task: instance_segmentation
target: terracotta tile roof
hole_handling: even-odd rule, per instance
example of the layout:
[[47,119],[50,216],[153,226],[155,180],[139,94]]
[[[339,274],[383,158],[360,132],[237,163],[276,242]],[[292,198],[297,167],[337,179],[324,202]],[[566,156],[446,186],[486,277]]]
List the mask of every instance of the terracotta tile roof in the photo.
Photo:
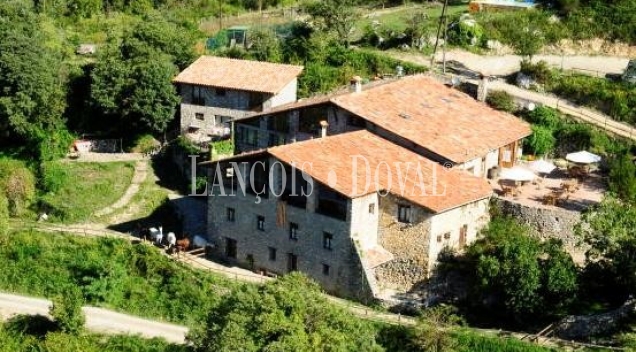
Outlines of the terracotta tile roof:
[[[321,183],[350,198],[354,198],[377,191],[385,191],[424,207],[434,212],[441,212],[481,199],[489,197],[493,191],[485,179],[472,176],[464,171],[447,168],[364,130],[270,148],[267,150],[269,154],[286,163],[295,165]],[[367,160],[371,174],[367,176],[365,164],[362,158]],[[357,161],[357,170],[354,170],[354,157]],[[378,180],[376,184],[375,176],[378,169]]]
[[449,87],[428,76],[418,75],[408,77],[356,93],[338,96],[330,100],[335,104],[387,130],[403,137],[454,162],[461,163],[484,155],[489,151],[503,146],[527,136],[531,133],[530,126],[512,115],[495,110],[463,93]]
[[[280,105],[265,111],[249,115],[242,118],[235,119],[235,121],[256,118],[262,116],[267,116],[281,112],[289,111],[306,107],[319,105],[328,103],[332,104],[333,99],[339,96],[350,94],[351,92],[348,86],[344,86],[326,94],[318,94],[307,98],[303,98],[291,103]],[[368,89],[392,82],[395,80],[385,79],[369,82],[363,86]]]
[[202,56],[178,75],[173,82],[240,90],[269,93],[275,94],[279,92],[302,72],[303,66],[289,65],[255,61],[233,59],[210,56]]

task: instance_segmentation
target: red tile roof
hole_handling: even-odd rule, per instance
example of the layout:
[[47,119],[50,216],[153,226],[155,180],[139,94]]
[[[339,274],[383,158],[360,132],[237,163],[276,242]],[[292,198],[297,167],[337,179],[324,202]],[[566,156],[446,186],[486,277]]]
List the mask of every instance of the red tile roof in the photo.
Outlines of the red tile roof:
[[495,110],[463,93],[449,87],[428,76],[418,75],[408,77],[356,93],[337,96],[330,100],[340,107],[454,162],[461,163],[483,156],[491,150],[504,146],[531,134],[530,125],[512,115]]
[[300,66],[254,61],[233,59],[210,56],[202,56],[193,63],[176,77],[172,82],[198,85],[275,94],[279,92],[302,72],[304,67]]
[[[471,202],[489,197],[493,190],[485,179],[472,176],[465,171],[450,169],[396,145],[367,131],[363,130],[270,148],[267,153],[288,164],[293,164],[299,169],[305,172],[321,183],[350,198],[354,198],[377,191],[386,191],[437,213],[445,211]],[[367,174],[365,160],[368,162],[370,174]],[[376,183],[376,172],[379,178]]]

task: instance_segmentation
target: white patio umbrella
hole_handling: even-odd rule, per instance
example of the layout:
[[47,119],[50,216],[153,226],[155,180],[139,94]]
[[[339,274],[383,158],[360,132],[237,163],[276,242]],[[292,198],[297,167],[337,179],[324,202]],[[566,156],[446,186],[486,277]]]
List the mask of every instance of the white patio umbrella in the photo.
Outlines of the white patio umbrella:
[[601,157],[595,154],[585,151],[578,151],[580,152],[571,153],[566,155],[566,160],[576,163],[583,164],[587,164],[596,163],[600,161]]
[[533,171],[538,173],[547,174],[553,171],[556,167],[552,162],[541,159],[542,160],[536,160],[529,163],[528,164],[528,168]]
[[531,181],[537,176],[533,172],[527,169],[517,166],[510,168],[503,168],[500,174],[500,178],[515,181]]

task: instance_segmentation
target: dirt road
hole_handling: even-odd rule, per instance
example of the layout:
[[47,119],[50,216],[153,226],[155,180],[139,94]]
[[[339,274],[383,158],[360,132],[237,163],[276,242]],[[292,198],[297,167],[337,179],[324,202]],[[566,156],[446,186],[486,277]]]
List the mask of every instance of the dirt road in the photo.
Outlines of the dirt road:
[[[603,77],[607,74],[618,74],[623,73],[629,60],[626,58],[606,56],[572,56],[538,55],[533,58],[532,62],[545,61],[550,65],[556,68],[562,68],[568,70],[573,70],[579,73],[584,74]],[[520,67],[521,57],[517,55],[509,55],[493,56],[479,55],[458,49],[454,49],[446,52],[446,59],[448,63],[456,62],[461,64],[470,70],[488,75],[501,76],[510,74],[518,71]],[[391,51],[387,51],[382,53],[384,53],[395,58],[416,63],[422,65],[429,66],[430,62],[430,56],[411,52]],[[436,62],[440,63],[443,59],[442,51],[438,51],[436,55]]]
[[[153,321],[119,313],[100,308],[90,307],[83,307],[83,311],[86,317],[86,328],[91,331],[106,334],[121,334],[140,335],[147,338],[163,338],[168,342],[181,344],[185,342],[185,337],[188,331],[187,327]],[[34,315],[41,315],[48,316],[49,309],[51,302],[47,300],[3,293],[0,293],[0,319],[5,320],[15,315],[21,314]]]

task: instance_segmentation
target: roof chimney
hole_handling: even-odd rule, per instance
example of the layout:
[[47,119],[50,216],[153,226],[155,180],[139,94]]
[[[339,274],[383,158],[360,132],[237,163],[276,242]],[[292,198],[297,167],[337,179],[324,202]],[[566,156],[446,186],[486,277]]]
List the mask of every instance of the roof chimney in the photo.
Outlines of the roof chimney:
[[323,138],[327,136],[327,129],[329,125],[327,121],[326,120],[322,120],[320,121],[321,131],[321,138]]
[[360,76],[353,76],[350,82],[350,88],[351,92],[358,93],[360,93],[362,90],[362,80]]
[[486,75],[482,73],[480,76],[481,80],[478,86],[477,96],[477,100],[484,102],[485,102],[487,97],[488,91],[488,84],[489,76]]

